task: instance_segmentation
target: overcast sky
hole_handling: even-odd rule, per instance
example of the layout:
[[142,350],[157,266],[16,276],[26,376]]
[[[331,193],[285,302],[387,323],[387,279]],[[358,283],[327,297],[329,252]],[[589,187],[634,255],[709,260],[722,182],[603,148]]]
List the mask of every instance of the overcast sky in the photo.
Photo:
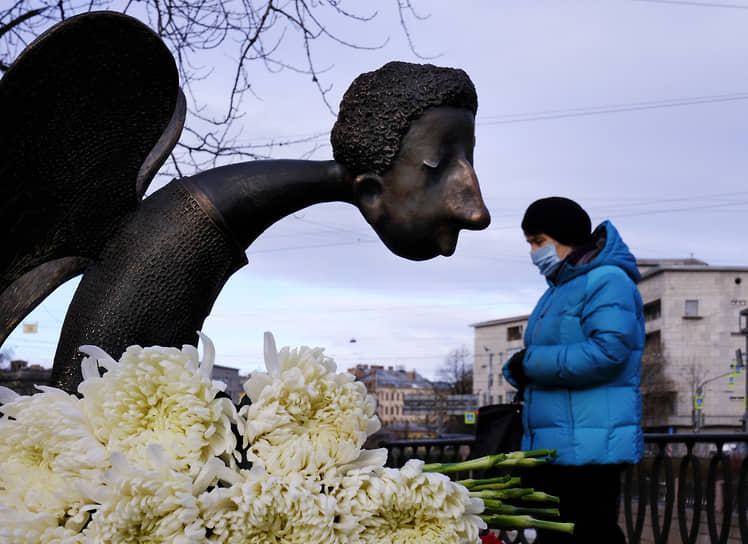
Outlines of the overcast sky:
[[[463,68],[475,83],[478,95],[475,166],[493,223],[484,231],[462,233],[455,255],[416,263],[394,256],[386,249],[353,206],[342,204],[315,205],[278,222],[248,249],[249,264],[229,279],[203,329],[216,344],[218,363],[249,371],[262,365],[262,332],[273,331],[277,344],[322,346],[344,369],[359,363],[402,365],[434,378],[449,352],[464,345],[473,350],[473,323],[530,312],[546,283],[529,261],[529,250],[518,227],[525,208],[536,198],[560,194],[574,199],[587,209],[595,224],[610,218],[637,258],[699,258],[713,265],[748,265],[748,186],[744,180],[748,167],[748,1],[693,2],[670,0],[415,1],[415,6],[430,18],[409,25],[417,51],[435,64]],[[326,161],[333,156],[326,136],[335,121],[306,77],[289,71],[270,75],[257,65],[256,99],[245,99],[245,138],[253,143],[322,133],[312,158]],[[319,43],[316,52],[335,108],[353,77],[395,59],[422,63],[409,49],[391,2],[381,2],[375,21],[336,28],[345,39],[374,45],[389,37],[388,45],[376,51],[348,50],[334,43]],[[50,367],[59,331],[75,282],[62,287],[25,320],[39,323],[39,334],[22,334],[19,329],[3,344],[17,357]],[[297,158],[314,146],[275,149],[276,158]],[[373,5],[369,2],[351,2],[350,8]]]

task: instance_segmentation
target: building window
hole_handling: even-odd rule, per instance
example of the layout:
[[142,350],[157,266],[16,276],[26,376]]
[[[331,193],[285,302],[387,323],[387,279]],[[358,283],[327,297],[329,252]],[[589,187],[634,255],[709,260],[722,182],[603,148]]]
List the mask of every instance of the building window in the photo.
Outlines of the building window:
[[507,328],[507,341],[521,340],[522,337],[523,327],[521,324],[516,326],[510,327]]
[[645,321],[649,321],[654,320],[660,318],[661,314],[661,299],[657,299],[648,303],[644,304],[643,309],[644,317]]
[[654,349],[661,344],[661,330],[655,330],[645,335],[645,350]]
[[698,300],[690,299],[685,301],[685,310],[684,317],[689,318],[694,318],[699,317]]
[[514,400],[516,396],[516,392],[514,391],[508,391],[506,394],[507,403],[512,403]]

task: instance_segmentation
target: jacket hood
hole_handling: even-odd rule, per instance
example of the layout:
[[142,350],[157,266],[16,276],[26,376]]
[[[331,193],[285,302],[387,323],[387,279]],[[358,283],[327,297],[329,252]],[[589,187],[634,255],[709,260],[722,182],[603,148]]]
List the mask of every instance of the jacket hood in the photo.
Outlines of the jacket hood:
[[641,275],[636,265],[636,259],[622,239],[616,229],[610,221],[605,221],[596,228],[592,235],[593,239],[600,245],[604,239],[604,244],[595,256],[588,262],[574,266],[564,262],[553,280],[547,280],[551,285],[564,283],[577,276],[583,274],[596,267],[604,265],[612,265],[617,266],[626,272],[635,284],[641,279]]

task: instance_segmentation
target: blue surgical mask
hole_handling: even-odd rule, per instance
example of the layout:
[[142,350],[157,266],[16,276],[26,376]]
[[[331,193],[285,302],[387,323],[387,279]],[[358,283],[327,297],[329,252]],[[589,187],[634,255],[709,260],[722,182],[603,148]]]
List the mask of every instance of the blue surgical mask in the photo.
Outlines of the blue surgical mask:
[[551,242],[534,250],[530,253],[532,261],[538,268],[541,274],[549,278],[558,268],[562,262],[556,252],[555,244]]

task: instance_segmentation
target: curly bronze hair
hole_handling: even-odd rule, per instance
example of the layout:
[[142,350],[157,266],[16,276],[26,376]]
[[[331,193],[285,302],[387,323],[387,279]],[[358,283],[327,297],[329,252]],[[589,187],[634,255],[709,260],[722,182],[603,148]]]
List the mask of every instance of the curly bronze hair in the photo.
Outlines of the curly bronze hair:
[[467,109],[475,115],[477,108],[477,97],[474,85],[466,73],[460,69],[402,62],[389,62],[377,70],[359,75],[351,84],[341,101],[339,114],[331,133],[331,141],[335,160],[347,167],[355,175],[372,172],[381,175],[389,168],[399,153],[401,142],[412,121],[418,118],[430,107],[449,106]]

